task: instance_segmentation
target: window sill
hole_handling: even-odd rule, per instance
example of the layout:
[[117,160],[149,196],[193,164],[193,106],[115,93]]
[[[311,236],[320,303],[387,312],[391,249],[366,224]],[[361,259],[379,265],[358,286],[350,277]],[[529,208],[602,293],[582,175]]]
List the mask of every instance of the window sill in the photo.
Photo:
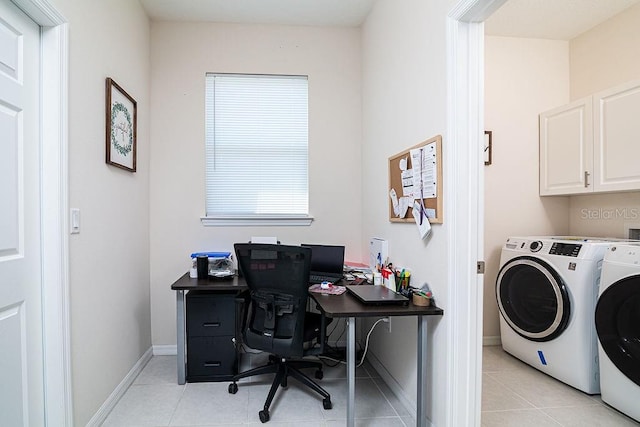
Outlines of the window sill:
[[202,226],[309,226],[314,219],[312,216],[296,217],[288,217],[268,216],[254,217],[248,216],[244,217],[240,216],[234,216],[224,217],[221,216],[217,217],[201,217]]

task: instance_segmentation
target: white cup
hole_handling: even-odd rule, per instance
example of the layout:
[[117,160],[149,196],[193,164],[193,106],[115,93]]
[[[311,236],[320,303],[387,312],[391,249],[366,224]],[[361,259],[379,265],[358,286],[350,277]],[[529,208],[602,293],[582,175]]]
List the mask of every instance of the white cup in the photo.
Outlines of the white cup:
[[373,285],[382,285],[382,277],[381,273],[377,272],[376,272],[374,273],[373,274]]

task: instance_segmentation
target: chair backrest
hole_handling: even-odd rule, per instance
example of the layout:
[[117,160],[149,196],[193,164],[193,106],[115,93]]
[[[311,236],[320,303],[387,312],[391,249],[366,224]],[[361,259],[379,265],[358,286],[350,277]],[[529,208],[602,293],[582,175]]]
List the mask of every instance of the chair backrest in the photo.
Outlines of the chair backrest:
[[267,244],[237,243],[234,246],[238,263],[243,272],[250,294],[250,305],[247,311],[247,319],[243,334],[245,343],[252,348],[265,351],[285,357],[301,357],[304,352],[304,323],[308,294],[308,279],[310,271],[311,250],[305,247]]

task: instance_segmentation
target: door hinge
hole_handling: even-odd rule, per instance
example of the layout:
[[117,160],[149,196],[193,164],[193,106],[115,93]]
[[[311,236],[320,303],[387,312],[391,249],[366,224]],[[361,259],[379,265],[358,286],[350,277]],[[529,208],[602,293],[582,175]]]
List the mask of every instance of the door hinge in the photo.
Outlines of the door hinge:
[[477,274],[484,274],[485,272],[485,262],[483,261],[478,261],[477,264]]

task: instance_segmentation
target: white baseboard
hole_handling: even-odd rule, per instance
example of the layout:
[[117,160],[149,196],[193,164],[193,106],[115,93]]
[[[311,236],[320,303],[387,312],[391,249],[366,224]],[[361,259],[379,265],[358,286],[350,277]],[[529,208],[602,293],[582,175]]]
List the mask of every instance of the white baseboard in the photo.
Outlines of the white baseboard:
[[155,345],[152,347],[153,351],[153,355],[158,356],[173,356],[177,355],[177,345]]
[[483,339],[483,346],[496,346],[501,345],[501,337],[499,336],[484,336]]
[[110,395],[99,409],[89,421],[87,424],[88,427],[97,427],[102,425],[109,414],[149,361],[152,358],[153,354],[152,348],[149,348],[131,369]]
[[[410,399],[404,390],[375,356],[371,351],[367,355],[366,359],[378,373],[382,379],[395,395],[398,400],[403,404],[413,419],[416,419],[417,413],[416,406],[416,402]],[[431,420],[427,419],[427,426],[433,427]]]

